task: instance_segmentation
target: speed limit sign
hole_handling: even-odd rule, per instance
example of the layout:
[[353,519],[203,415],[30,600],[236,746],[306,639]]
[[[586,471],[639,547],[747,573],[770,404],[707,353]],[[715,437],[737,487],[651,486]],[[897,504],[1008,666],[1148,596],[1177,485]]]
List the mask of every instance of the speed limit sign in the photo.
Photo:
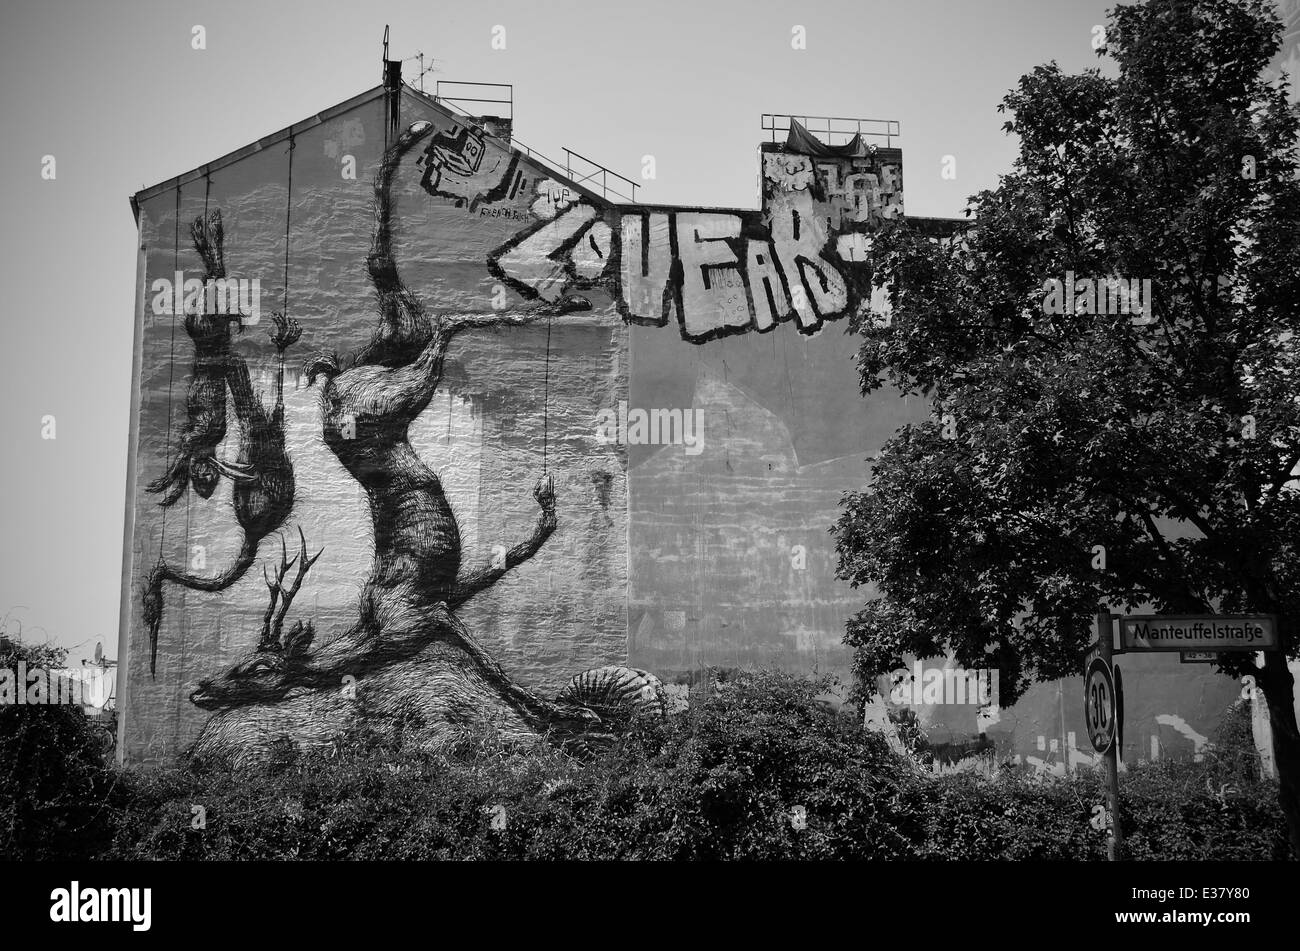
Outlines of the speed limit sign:
[[1098,656],[1091,661],[1085,680],[1085,713],[1087,730],[1091,744],[1098,753],[1105,753],[1114,741],[1116,726],[1116,692],[1110,664]]

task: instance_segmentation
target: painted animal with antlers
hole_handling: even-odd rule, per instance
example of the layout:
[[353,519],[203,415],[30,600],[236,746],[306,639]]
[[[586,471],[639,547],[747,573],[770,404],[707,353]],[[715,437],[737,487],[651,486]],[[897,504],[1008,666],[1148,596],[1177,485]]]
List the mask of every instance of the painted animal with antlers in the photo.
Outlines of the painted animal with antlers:
[[[536,737],[540,732],[581,747],[607,740],[611,712],[639,705],[662,710],[662,687],[650,673],[606,666],[575,679],[555,700],[545,700],[519,684],[476,642],[455,611],[533,557],[558,528],[553,479],[544,475],[532,492],[541,511],[531,535],[488,566],[462,574],[460,531],[438,475],[427,466],[409,442],[408,429],[428,406],[442,379],[444,361],[453,342],[467,331],[514,326],[591,307],[582,297],[566,297],[519,312],[484,314],[431,314],[400,279],[392,248],[393,178],[403,156],[434,131],[431,122],[410,124],[384,156],[375,184],[375,228],[366,268],[375,293],[380,319],[370,342],[347,361],[332,353],[314,357],[304,366],[310,385],[318,388],[323,442],[366,493],[373,528],[374,557],[370,574],[362,585],[356,621],[333,637],[320,638],[309,622],[282,632],[286,614],[316,556],[309,558],[303,533],[299,555],[290,560],[283,546],[274,581],[266,575],[270,600],[255,648],[200,684],[190,697],[197,706],[217,712],[206,722],[190,753],[245,762],[262,755],[285,736],[301,746],[325,746],[358,724],[398,732],[414,721],[415,744],[432,748],[454,740],[471,724],[490,725],[504,737]],[[295,563],[298,569],[292,584],[284,581]]]
[[[402,283],[392,252],[392,178],[403,156],[433,131],[430,122],[412,124],[386,154],[375,184],[376,224],[367,270],[376,292],[380,321],[371,341],[344,367],[334,354],[315,357],[305,367],[310,385],[319,385],[323,435],[325,444],[367,493],[374,529],[375,556],[372,571],[362,588],[358,620],[350,628],[316,646],[303,633],[283,640],[273,619],[252,653],[200,683],[190,699],[207,710],[279,703],[296,690],[337,688],[345,676],[360,677],[409,659],[436,641],[452,644],[468,659],[476,677],[491,683],[498,696],[532,722],[561,717],[557,708],[519,688],[473,640],[452,611],[537,553],[556,528],[554,483],[547,477],[538,482],[533,494],[542,510],[532,535],[493,564],[461,576],[461,533],[438,476],[425,464],[408,441],[408,429],[429,404],[441,380],[444,360],[453,339],[468,330],[520,325],[591,306],[584,299],[572,298],[524,313],[449,316],[428,314],[417,296]],[[271,595],[291,600],[298,587],[286,590],[277,579]],[[310,566],[304,548],[298,560],[300,574]]]
[[[231,680],[250,684],[285,681],[294,669],[306,666],[315,634],[312,622],[297,620],[286,635],[283,630],[286,615],[307,573],[323,553],[324,548],[308,558],[305,536],[299,526],[300,550],[291,560],[287,555],[287,549],[281,536],[281,556],[273,581],[263,567],[263,576],[269,592],[269,597],[258,642],[251,657],[241,660],[226,673]],[[214,709],[221,705],[200,686],[191,696],[191,701],[201,708]],[[292,583],[285,587],[285,577],[296,564],[297,570]]]

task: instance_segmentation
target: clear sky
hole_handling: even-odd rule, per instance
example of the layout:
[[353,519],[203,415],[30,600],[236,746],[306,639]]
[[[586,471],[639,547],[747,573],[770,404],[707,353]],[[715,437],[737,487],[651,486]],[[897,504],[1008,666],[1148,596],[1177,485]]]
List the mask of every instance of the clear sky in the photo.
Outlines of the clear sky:
[[[1,251],[0,431],[5,449],[0,515],[5,545],[0,568],[0,611],[9,632],[73,647],[73,661],[90,655],[98,639],[116,656],[131,370],[136,233],[127,198],[138,190],[185,172],[379,84],[383,25],[390,24],[393,59],[423,53],[439,67],[426,78],[514,83],[516,136],[549,156],[567,146],[639,181],[643,155],[654,155],[657,175],[638,194],[646,202],[756,207],[760,114],[766,112],[896,119],[901,122],[906,208],[911,215],[957,216],[968,195],[995,184],[1015,153],[995,106],[1022,73],[1053,58],[1072,71],[1095,65],[1091,32],[1111,3],[1094,0],[831,0],[718,2],[714,0],[393,2],[6,0],[0,6],[0,92],[4,129],[0,158]],[[939,177],[945,155],[956,157],[956,180]],[[190,46],[195,24],[206,28],[206,50]],[[45,155],[55,156],[56,179],[40,178]],[[806,28],[806,50],[791,48],[795,25]],[[54,415],[56,439],[42,439],[42,419]],[[505,27],[505,50],[490,45],[497,25]]]

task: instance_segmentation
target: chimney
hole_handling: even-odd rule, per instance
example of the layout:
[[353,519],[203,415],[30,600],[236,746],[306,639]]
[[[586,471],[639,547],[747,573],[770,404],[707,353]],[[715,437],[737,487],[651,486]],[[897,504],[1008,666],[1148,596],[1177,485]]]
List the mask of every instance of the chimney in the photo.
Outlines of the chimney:
[[388,116],[390,132],[396,133],[400,125],[400,107],[402,79],[401,61],[396,61],[384,59],[384,82],[386,110]]
[[385,89],[392,90],[400,89],[402,82],[402,66],[401,61],[385,60],[384,83]]

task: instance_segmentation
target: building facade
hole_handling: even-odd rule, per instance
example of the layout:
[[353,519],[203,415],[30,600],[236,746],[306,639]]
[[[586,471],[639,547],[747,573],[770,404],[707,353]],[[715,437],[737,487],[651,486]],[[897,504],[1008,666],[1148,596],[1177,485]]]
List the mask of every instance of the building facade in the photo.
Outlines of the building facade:
[[[495,690],[530,723],[525,696],[552,698],[579,672],[614,665],[648,670],[671,688],[705,667],[773,667],[849,675],[843,623],[866,596],[837,580],[830,532],[842,495],[868,478],[870,456],[904,423],[928,415],[928,404],[887,392],[861,397],[846,317],[885,308],[863,257],[874,230],[903,213],[903,160],[888,122],[819,138],[795,120],[777,122],[759,152],[759,208],[752,210],[638,205],[522,148],[504,120],[474,118],[400,83],[394,72],[385,85],[133,198],[139,229],[135,383],[118,698],[122,757],[157,762],[192,748],[255,747],[281,736],[313,746],[351,725],[369,691],[383,717],[397,710],[454,722]],[[1129,701],[1126,758],[1197,754],[1240,687],[1207,671],[1138,656],[1123,666]],[[1039,686],[1013,708],[979,716],[977,704],[922,706],[921,719],[937,740],[963,741],[982,731],[1002,755],[1047,768],[1081,761],[1082,684],[1065,681]],[[955,237],[955,222],[916,220],[940,241]],[[463,324],[438,350],[439,328]]]

